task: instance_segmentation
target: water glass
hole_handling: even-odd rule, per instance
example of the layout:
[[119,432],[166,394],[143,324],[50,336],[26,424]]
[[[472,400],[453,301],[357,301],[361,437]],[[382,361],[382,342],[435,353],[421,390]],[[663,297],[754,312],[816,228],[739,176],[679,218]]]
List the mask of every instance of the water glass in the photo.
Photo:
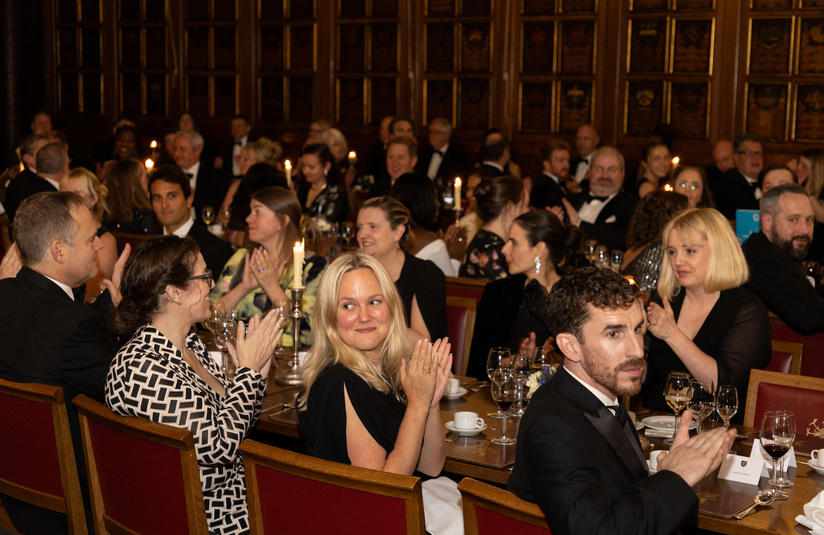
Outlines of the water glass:
[[738,397],[737,388],[732,385],[720,385],[716,394],[716,410],[724,422],[725,428],[729,430],[730,421],[737,412],[738,406]]

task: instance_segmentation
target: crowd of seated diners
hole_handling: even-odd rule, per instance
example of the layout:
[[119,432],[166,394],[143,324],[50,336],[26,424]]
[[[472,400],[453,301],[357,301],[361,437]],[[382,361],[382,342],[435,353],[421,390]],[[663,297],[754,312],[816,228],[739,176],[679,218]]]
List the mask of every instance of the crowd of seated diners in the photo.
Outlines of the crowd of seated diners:
[[[764,166],[764,143],[749,132],[713,146],[714,165],[674,164],[671,137],[654,135],[644,147],[637,169],[629,170],[620,148],[602,144],[593,125],[581,125],[573,149],[563,140],[548,140],[539,151],[541,175],[527,178],[512,158],[526,155],[497,129],[488,131],[475,158],[450,141],[452,126],[446,118],[430,121],[427,148],[420,149],[409,117],[387,117],[362,166],[350,154],[344,130],[316,120],[291,165],[280,142],[253,135],[248,117],[234,116],[225,146],[203,138],[192,115],[183,114],[161,142],[151,149],[133,122],[123,119],[89,159],[69,154],[67,138],[40,117],[20,146],[21,170],[5,170],[0,198],[7,237],[0,268],[0,379],[63,387],[89,527],[92,517],[74,397],[84,394],[118,413],[192,431],[209,533],[249,533],[250,521],[241,446],[258,423],[277,345],[307,349],[296,407],[307,454],[328,461],[421,478],[426,529],[432,533],[463,533],[461,498],[455,475],[444,472],[447,449],[439,404],[452,374],[486,380],[489,348],[505,347],[513,354],[549,351],[561,356],[565,372],[539,389],[541,402],[586,387],[589,402],[608,405],[607,398],[633,394],[635,407],[668,413],[663,391],[670,372],[686,372],[702,384],[736,386],[740,402],[733,424],[742,424],[750,370],[767,368],[771,356],[770,313],[802,337],[824,333],[824,300],[821,288],[824,248],[824,150],[807,149],[785,165]],[[542,461],[534,445],[552,428],[528,407],[518,439],[512,491],[539,504],[552,531],[569,533],[569,515],[548,504],[544,479],[523,475]],[[730,446],[721,429],[688,440],[679,433],[671,452],[670,476],[642,474],[629,482],[599,481],[605,498],[632,490],[641,478],[655,477],[661,489],[689,490],[697,475],[684,469],[682,455],[698,441],[714,440],[713,453]],[[474,334],[458,360],[453,354],[446,295],[465,278],[478,280]],[[4,509],[20,533],[66,533],[65,516],[0,493]],[[223,312],[237,320],[236,339],[226,345],[235,371],[231,381],[209,351],[213,336],[199,327]],[[601,313],[610,315],[623,345],[596,344],[589,330]],[[296,337],[286,312],[294,285],[302,286],[300,338]],[[568,318],[575,306],[584,306],[577,320]],[[698,462],[705,472],[715,461]],[[151,155],[153,166],[137,159]]]

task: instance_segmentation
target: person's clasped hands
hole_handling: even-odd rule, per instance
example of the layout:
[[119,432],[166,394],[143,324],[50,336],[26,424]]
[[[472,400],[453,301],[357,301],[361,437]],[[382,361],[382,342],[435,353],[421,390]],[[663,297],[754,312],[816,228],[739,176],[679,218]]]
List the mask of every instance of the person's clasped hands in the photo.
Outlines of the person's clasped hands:
[[720,427],[689,438],[689,427],[693,417],[689,411],[685,411],[680,420],[680,426],[669,451],[662,452],[658,457],[658,471],[667,470],[674,472],[683,478],[688,485],[694,486],[710,473],[719,467],[726,456],[735,438],[735,429],[726,430]]
[[448,383],[452,362],[451,345],[446,338],[437,340],[434,344],[426,340],[419,340],[415,345],[411,357],[402,361],[400,370],[402,386],[410,407],[419,403],[431,407],[437,406]]

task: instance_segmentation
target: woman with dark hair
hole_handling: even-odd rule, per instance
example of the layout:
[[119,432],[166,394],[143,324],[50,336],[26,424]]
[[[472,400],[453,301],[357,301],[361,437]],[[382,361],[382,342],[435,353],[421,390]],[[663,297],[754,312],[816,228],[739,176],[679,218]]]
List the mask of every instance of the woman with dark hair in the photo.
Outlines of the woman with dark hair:
[[239,323],[236,346],[229,345],[229,351],[237,367],[233,382],[228,382],[191,326],[208,318],[210,314],[208,295],[214,281],[193,239],[161,235],[137,245],[126,263],[121,282],[122,301],[116,310],[116,328],[122,337],[129,340],[112,361],[106,381],[106,404],[114,412],[192,430],[209,530],[213,533],[240,534],[249,532],[244,469],[239,447],[256,423],[262,405],[273,352],[280,336],[283,320],[273,313],[262,319],[255,317],[248,323],[248,331]]
[[141,183],[146,180],[146,170],[143,164],[134,158],[128,158],[114,163],[108,173],[107,184],[109,191],[107,202],[109,209],[108,213],[104,214],[103,222],[110,230],[142,234],[160,234],[161,230],[148,198],[144,193]]
[[315,219],[321,219],[333,223],[339,223],[345,220],[349,209],[346,187],[342,184],[339,166],[326,144],[311,144],[304,147],[301,156],[301,170],[304,180],[297,188],[297,196],[304,214]]
[[654,292],[657,287],[660,269],[664,256],[661,239],[661,233],[664,227],[672,218],[675,214],[687,208],[687,198],[679,193],[664,191],[654,191],[642,198],[636,207],[629,225],[626,241],[628,249],[624,255],[621,270],[622,274],[632,276],[641,289],[648,292]]
[[459,276],[472,278],[493,280],[508,276],[502,250],[507,238],[511,221],[528,210],[529,195],[519,178],[512,176],[503,176],[492,179],[484,179],[474,190],[478,215],[484,224],[469,244],[459,271]]
[[419,339],[433,340],[447,337],[446,306],[446,287],[445,276],[433,262],[417,258],[401,247],[407,239],[410,217],[408,209],[392,197],[373,197],[362,204],[357,219],[357,239],[361,250],[378,260],[389,273],[401,295],[410,339],[413,343]]
[[486,285],[478,308],[466,374],[471,377],[485,378],[487,357],[490,347],[508,347],[514,353],[519,353],[522,342],[526,339],[541,347],[552,334],[549,329],[547,298],[552,286],[560,279],[559,266],[563,266],[568,257],[580,249],[582,235],[578,227],[570,226],[565,229],[559,218],[553,212],[537,210],[525,213],[514,219],[509,228],[509,237],[503,249],[510,274],[508,278],[492,281]]
[[686,197],[688,201],[688,208],[714,208],[715,206],[711,193],[707,184],[706,172],[703,168],[691,166],[679,166],[674,173],[674,191]]
[[243,175],[233,196],[229,210],[226,228],[229,232],[227,239],[236,246],[242,246],[245,238],[246,218],[251,214],[250,205],[251,199],[253,194],[265,188],[278,186],[284,188],[288,187],[285,177],[275,166],[267,163],[255,163],[248,168]]
[[666,144],[658,140],[653,140],[644,147],[642,154],[642,158],[638,180],[636,186],[636,193],[639,198],[643,198],[650,193],[657,190],[669,177],[672,167],[672,160],[669,148]]
[[431,229],[436,222],[438,216],[439,204],[435,183],[427,177],[416,173],[407,173],[400,176],[390,188],[389,196],[398,200],[409,210],[411,219],[408,231],[408,239],[405,243],[405,249],[416,257],[425,260],[429,260],[436,264],[445,276],[455,276],[457,271],[452,262],[445,242],[436,235]]

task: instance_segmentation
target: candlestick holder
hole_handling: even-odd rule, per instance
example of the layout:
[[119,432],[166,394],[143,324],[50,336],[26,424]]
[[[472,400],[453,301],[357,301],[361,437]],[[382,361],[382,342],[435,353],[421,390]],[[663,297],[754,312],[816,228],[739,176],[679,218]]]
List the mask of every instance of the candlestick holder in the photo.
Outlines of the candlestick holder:
[[285,385],[303,385],[299,356],[300,346],[300,332],[301,320],[304,316],[300,309],[303,294],[305,287],[290,286],[290,290],[292,295],[292,309],[289,315],[292,319],[293,333],[293,355],[288,369],[282,374],[276,376],[275,380],[278,384]]

